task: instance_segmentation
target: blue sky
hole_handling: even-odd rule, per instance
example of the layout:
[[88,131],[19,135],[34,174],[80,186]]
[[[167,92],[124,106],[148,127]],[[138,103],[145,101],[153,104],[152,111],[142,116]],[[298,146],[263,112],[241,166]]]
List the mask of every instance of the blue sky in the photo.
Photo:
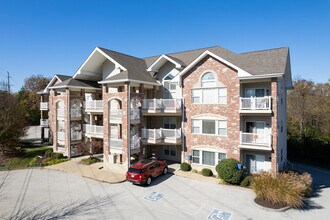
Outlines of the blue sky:
[[27,0],[23,1],[9,0],[0,0],[0,81],[5,80],[6,70],[10,72],[13,86],[12,90],[17,91],[22,87],[24,79],[34,74],[41,74],[48,77],[58,74],[73,75],[94,48],[99,46],[118,51],[139,57],[144,57],[166,53],[217,45],[238,53],[286,46],[290,47],[293,78],[298,76],[318,82],[326,82],[330,77],[330,1],[326,0],[289,0],[240,0],[205,0],[195,1],[181,0],[151,1],[147,0],[125,1],[47,0]]

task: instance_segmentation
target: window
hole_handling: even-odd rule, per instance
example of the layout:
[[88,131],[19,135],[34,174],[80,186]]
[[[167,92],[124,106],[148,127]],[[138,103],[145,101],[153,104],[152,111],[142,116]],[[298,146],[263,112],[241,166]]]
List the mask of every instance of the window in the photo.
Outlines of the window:
[[[199,150],[195,149],[192,153],[193,153],[192,158],[192,162],[196,164],[206,165],[213,166],[217,165],[218,162],[226,158],[227,158],[227,154],[225,153],[215,151],[207,150],[202,150],[204,149]],[[200,156],[201,154],[201,158],[200,160]]]
[[193,89],[192,92],[192,102],[195,103],[214,104],[226,104],[227,102],[227,88],[223,87],[221,88],[211,88]]
[[215,164],[215,153],[213,152],[206,151],[202,151],[202,164],[207,165],[209,165],[214,166]]
[[264,97],[266,93],[264,88],[258,88],[260,89],[254,88],[249,89],[251,88],[247,89],[246,90],[246,97]]
[[176,146],[172,146],[168,145],[170,146],[164,146],[163,148],[163,152],[165,156],[170,156],[175,157],[176,155]]
[[194,163],[200,163],[199,154],[200,151],[198,150],[193,150],[192,161]]
[[209,72],[205,73],[202,77],[201,82],[201,87],[212,87],[216,86],[216,82],[215,75],[213,73]]
[[227,135],[227,121],[225,120],[220,120],[200,119],[192,119],[192,133],[197,134],[211,134],[225,136]]
[[163,125],[165,129],[175,129],[176,127],[176,118],[174,117],[164,117],[163,121]]

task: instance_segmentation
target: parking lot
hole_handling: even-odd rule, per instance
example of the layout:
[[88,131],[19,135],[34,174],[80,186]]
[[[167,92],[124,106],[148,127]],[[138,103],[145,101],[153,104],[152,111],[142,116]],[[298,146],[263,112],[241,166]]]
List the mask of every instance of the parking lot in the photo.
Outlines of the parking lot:
[[269,211],[256,206],[253,201],[254,193],[248,189],[237,187],[214,184],[185,178],[169,174],[155,179],[150,187],[137,186],[127,182],[116,184],[103,183],[66,172],[47,169],[28,169],[24,170],[0,172],[0,219],[43,219],[51,218],[84,219],[222,219],[262,219],[329,219],[330,189],[328,183],[319,189],[317,196],[309,201],[309,207],[304,210],[295,210],[291,209],[284,212]]

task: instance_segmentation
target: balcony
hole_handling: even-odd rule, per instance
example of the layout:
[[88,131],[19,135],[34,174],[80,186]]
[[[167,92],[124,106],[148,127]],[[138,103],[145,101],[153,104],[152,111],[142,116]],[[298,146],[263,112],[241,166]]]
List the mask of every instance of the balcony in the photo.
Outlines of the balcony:
[[71,141],[78,141],[82,140],[82,132],[80,131],[72,131],[71,134]]
[[262,135],[260,134],[254,133],[250,133],[240,132],[240,148],[248,149],[265,150],[271,150],[272,136],[273,135],[267,134]]
[[269,96],[265,97],[251,97],[245,98],[241,97],[240,100],[240,113],[271,113],[271,97]]
[[150,113],[151,114],[160,114],[158,113],[164,114],[168,113],[169,114],[181,114],[181,110],[182,104],[181,99],[144,99],[143,101],[142,108],[142,112],[146,114]]
[[109,114],[110,112],[109,117],[109,122],[112,123],[122,123],[122,119],[123,113],[122,109],[110,109]]
[[49,120],[47,119],[40,119],[40,126],[43,127],[49,127]]
[[155,144],[160,143],[177,144],[181,143],[181,129],[142,129],[142,139],[144,143],[150,143]]
[[64,109],[57,109],[57,118],[64,118],[65,114],[65,113]]
[[132,137],[131,138],[131,150],[136,150],[140,149],[140,138],[138,134],[137,134]]
[[40,110],[49,110],[48,102],[40,102]]
[[85,104],[85,111],[88,112],[103,112],[103,100],[89,100],[91,101],[86,101]]
[[65,132],[61,131],[57,132],[57,141],[60,142],[64,142],[65,140]]
[[140,121],[140,109],[131,109],[131,114],[130,112],[131,119],[131,123],[139,123]]
[[86,136],[88,137],[103,138],[103,126],[95,125],[87,125],[85,126]]
[[81,109],[79,108],[77,109],[71,109],[70,112],[71,119],[81,119],[82,115]]

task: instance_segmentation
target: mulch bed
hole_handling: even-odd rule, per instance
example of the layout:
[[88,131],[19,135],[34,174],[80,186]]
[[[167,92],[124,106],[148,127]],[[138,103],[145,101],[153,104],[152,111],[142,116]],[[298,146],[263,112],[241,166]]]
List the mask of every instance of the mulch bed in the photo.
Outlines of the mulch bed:
[[267,201],[257,198],[256,197],[254,201],[259,205],[267,208],[276,209],[280,209],[286,207],[285,205],[277,204],[273,204]]

